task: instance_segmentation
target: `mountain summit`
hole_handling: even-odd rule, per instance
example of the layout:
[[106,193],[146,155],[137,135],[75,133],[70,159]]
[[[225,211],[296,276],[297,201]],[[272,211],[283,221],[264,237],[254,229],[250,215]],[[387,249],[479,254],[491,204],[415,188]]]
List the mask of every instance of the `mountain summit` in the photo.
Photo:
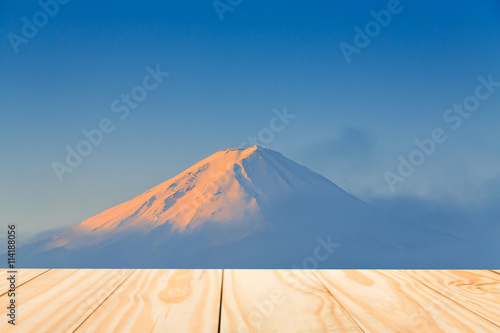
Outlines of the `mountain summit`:
[[217,152],[174,177],[128,201],[106,210],[44,240],[21,249],[22,267],[157,268],[286,268],[308,266],[303,268],[398,267],[428,267],[435,264],[432,258],[422,262],[429,250],[448,240],[451,236],[410,223],[384,213],[347,193],[325,178],[269,149],[255,146],[245,149],[231,149]]

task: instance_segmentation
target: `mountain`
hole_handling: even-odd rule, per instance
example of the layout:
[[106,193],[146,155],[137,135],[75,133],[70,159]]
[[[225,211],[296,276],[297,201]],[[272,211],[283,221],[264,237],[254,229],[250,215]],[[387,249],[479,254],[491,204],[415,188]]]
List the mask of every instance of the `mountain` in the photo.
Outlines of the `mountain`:
[[18,250],[20,267],[109,268],[288,268],[294,267],[313,268],[419,268],[453,264],[453,255],[444,251],[445,245],[456,240],[451,235],[405,221],[385,213],[347,193],[329,180],[269,149],[255,146],[246,149],[232,149],[218,152],[194,165],[187,170],[130,200],[102,212],[72,227],[43,240]]

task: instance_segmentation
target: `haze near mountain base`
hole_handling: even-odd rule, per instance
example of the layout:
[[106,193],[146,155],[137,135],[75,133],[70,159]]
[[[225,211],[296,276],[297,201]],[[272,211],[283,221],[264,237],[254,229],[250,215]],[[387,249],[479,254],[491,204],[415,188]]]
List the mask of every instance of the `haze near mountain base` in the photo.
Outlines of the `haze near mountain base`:
[[247,149],[232,149],[218,152],[194,165],[187,170],[130,200],[102,212],[68,229],[19,250],[19,264],[25,268],[45,267],[60,268],[334,268],[411,268],[458,267],[462,263],[456,253],[456,237],[402,220],[383,212],[345,192],[329,180],[269,149],[254,146]]

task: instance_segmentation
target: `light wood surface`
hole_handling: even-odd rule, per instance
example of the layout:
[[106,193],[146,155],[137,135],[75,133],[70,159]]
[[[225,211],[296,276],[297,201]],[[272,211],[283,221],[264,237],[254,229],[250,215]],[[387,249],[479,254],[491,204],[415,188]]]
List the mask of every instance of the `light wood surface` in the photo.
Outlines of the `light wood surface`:
[[218,329],[218,320],[220,304],[221,276],[221,270],[137,270],[106,302],[106,306],[102,306],[87,320],[78,328],[77,332],[199,332],[216,333]]
[[500,327],[500,276],[487,271],[459,271],[454,270],[450,271],[404,271],[403,273],[411,277],[445,297],[465,307],[475,313],[486,318]]
[[7,270],[0,270],[0,306],[4,313],[0,318],[0,332],[252,332],[472,332],[500,332],[500,275],[498,271],[342,270],[297,271],[285,270],[19,270],[16,293],[17,315],[16,326],[7,324],[6,307],[9,301],[8,293]]
[[[19,287],[33,279],[38,277],[49,271],[49,269],[31,269],[27,270],[17,270],[16,284],[18,288]],[[6,272],[9,270],[4,270],[5,272],[0,279],[0,296],[1,296],[8,292],[10,283],[7,279],[8,274]]]
[[488,320],[478,315],[459,304],[431,289],[400,271],[348,270],[338,271],[316,271],[317,276],[346,309],[365,332],[497,332],[500,328]]
[[[106,270],[52,270],[18,288],[16,302],[18,306],[18,322],[15,327],[7,323],[7,315],[0,321],[0,332],[71,332],[91,314],[93,310],[129,276],[133,272],[126,270],[115,270],[111,272]],[[8,298],[6,294],[0,297],[0,308],[6,309]]]
[[245,270],[225,271],[222,308],[221,332],[358,332],[362,332],[359,328],[324,286],[314,275],[311,271]]

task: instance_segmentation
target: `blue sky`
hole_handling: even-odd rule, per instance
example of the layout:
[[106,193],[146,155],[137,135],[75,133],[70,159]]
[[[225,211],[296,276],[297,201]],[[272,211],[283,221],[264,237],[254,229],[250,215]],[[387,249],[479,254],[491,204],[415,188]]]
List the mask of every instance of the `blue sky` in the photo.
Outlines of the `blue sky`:
[[[25,235],[73,224],[135,196],[169,178],[216,151],[238,146],[243,140],[269,126],[275,108],[298,116],[265,145],[325,176],[356,196],[399,214],[410,211],[428,212],[427,219],[451,220],[458,210],[470,212],[472,218],[492,223],[500,217],[494,208],[500,198],[499,112],[500,88],[453,132],[441,117],[447,109],[474,93],[480,75],[500,80],[500,4],[495,0],[465,1],[400,1],[401,12],[392,15],[391,22],[347,63],[339,46],[342,42],[354,44],[355,26],[362,28],[374,18],[369,12],[388,9],[388,1],[327,2],[277,1],[244,1],[223,14],[222,22],[211,1],[106,1],[72,1],[60,5],[57,13],[15,52],[8,34],[22,36],[23,16],[31,22],[41,8],[37,0],[1,3],[0,8],[0,98],[1,102],[0,149],[2,153],[0,207],[4,221],[17,223]],[[445,128],[449,137],[408,179],[391,192],[383,175],[387,171],[396,172],[399,155],[408,156],[415,148],[414,140],[427,138],[435,127]],[[96,128],[104,117],[112,120],[116,128],[60,183],[51,166],[52,161],[64,162],[66,146],[75,147],[84,137],[81,131]],[[123,121],[109,108],[112,102],[142,83],[147,66],[156,67],[170,73]],[[419,213],[407,217],[418,221]]]

